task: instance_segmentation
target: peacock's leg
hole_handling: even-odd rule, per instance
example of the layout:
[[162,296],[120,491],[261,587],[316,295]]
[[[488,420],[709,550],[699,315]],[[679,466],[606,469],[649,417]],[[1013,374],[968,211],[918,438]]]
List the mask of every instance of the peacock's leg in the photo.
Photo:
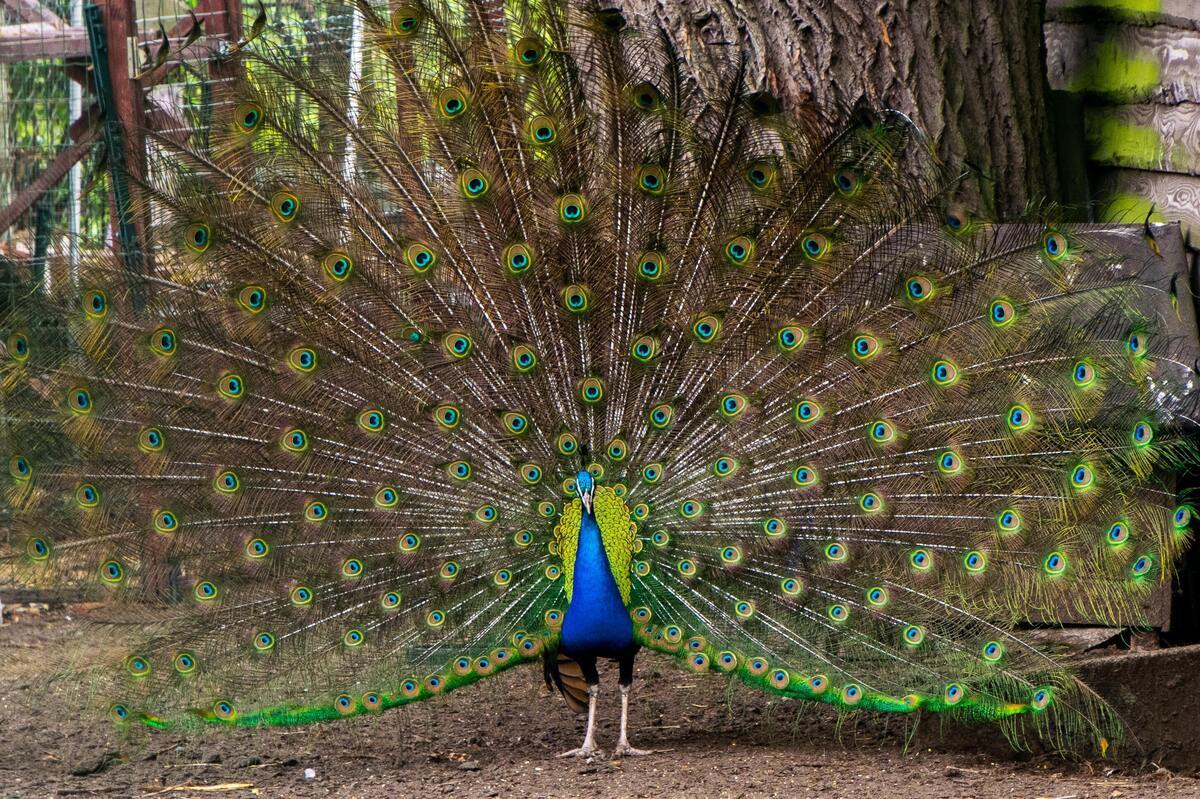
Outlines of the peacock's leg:
[[637,650],[636,648],[619,659],[619,684],[621,696],[621,716],[619,741],[612,755],[617,758],[652,754],[652,750],[643,750],[632,747],[628,742],[627,733],[627,725],[629,698],[633,676],[633,665]]
[[589,700],[587,724],[585,737],[581,747],[561,753],[557,757],[602,757],[603,753],[594,743],[595,712],[599,690],[599,684],[589,684],[588,689]]
[[594,735],[596,708],[599,691],[599,675],[596,666],[596,658],[576,658],[588,684],[588,694],[589,698],[586,734],[582,746],[562,753],[558,757],[568,757],[572,756],[588,758],[593,757],[603,757],[603,752],[595,745]]

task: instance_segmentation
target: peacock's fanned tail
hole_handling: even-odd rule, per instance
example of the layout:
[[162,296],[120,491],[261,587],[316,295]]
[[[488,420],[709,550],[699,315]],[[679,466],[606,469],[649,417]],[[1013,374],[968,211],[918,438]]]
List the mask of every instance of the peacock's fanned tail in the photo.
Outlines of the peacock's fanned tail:
[[720,95],[702,96],[668,37],[582,3],[459,0],[387,6],[356,4],[365,32],[361,69],[343,42],[317,40],[299,56],[273,42],[271,30],[238,53],[240,80],[215,86],[211,127],[184,140],[147,130],[150,176],[137,188],[152,225],[153,269],[135,294],[112,253],[91,252],[77,292],[24,298],[5,325],[4,385],[15,543],[0,552],[0,568],[43,584],[92,585],[146,631],[143,643],[102,668],[107,708],[119,720],[285,724],[378,710],[442,693],[553,650],[566,606],[564,565],[554,533],[587,446],[593,474],[627,504],[636,528],[630,602],[639,640],[696,672],[724,672],[767,691],[858,710],[929,711],[1000,722],[1015,741],[1031,730],[1061,747],[1092,746],[1116,734],[1113,716],[1072,674],[1014,631],[1017,621],[1079,612],[1113,625],[1133,624],[1187,542],[1191,513],[1162,476],[1192,454],[1176,427],[1191,398],[1190,369],[1170,359],[1159,313],[1164,293],[1113,255],[1129,232],[1034,225],[992,227],[954,207],[954,176],[936,164],[902,116],[859,111],[793,124],[731,68]]

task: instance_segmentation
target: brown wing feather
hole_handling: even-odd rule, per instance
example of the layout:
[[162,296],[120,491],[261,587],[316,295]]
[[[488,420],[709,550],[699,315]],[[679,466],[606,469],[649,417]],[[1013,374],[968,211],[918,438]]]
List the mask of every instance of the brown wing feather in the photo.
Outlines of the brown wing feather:
[[547,684],[557,687],[570,709],[576,714],[586,713],[588,706],[588,686],[580,665],[569,657],[561,653],[548,654],[544,659],[544,672]]

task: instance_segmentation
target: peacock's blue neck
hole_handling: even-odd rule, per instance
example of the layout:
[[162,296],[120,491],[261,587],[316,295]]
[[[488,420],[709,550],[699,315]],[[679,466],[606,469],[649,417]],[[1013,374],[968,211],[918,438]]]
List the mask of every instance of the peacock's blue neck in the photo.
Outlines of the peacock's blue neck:
[[592,511],[587,511],[583,514],[573,572],[573,590],[562,627],[562,647],[567,653],[616,656],[633,646],[632,623],[611,570],[598,525]]

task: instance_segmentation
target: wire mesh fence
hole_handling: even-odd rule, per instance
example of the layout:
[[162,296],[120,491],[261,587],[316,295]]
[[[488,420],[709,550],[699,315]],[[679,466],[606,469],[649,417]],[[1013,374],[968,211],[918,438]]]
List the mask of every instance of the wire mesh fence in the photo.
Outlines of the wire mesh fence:
[[46,259],[55,248],[55,228],[99,235],[103,228],[103,202],[83,190],[85,181],[94,179],[95,159],[87,157],[64,174],[46,175],[51,167],[72,144],[70,123],[80,115],[86,76],[85,43],[70,21],[82,11],[81,0],[48,0],[42,4],[25,0],[12,0],[0,6],[0,20],[4,33],[0,38],[0,208],[6,208],[18,200],[32,199],[9,227],[0,233],[0,263],[3,268],[3,301],[8,302],[19,286],[43,274]]
[[[18,293],[70,279],[90,249],[117,249],[117,221],[121,211],[113,190],[113,170],[97,110],[96,70],[106,66],[94,63],[83,13],[88,0],[0,0],[0,313]],[[357,27],[349,7],[308,0],[276,0],[243,5],[239,0],[101,0],[106,3],[105,34],[109,50],[116,55],[115,84],[128,86],[138,119],[121,119],[122,168],[154,168],[154,149],[132,130],[143,125],[165,136],[184,138],[210,126],[214,114],[226,113],[221,84],[240,75],[238,66],[212,58],[232,49],[244,30],[261,29],[265,44],[296,52],[333,40],[352,50]]]

